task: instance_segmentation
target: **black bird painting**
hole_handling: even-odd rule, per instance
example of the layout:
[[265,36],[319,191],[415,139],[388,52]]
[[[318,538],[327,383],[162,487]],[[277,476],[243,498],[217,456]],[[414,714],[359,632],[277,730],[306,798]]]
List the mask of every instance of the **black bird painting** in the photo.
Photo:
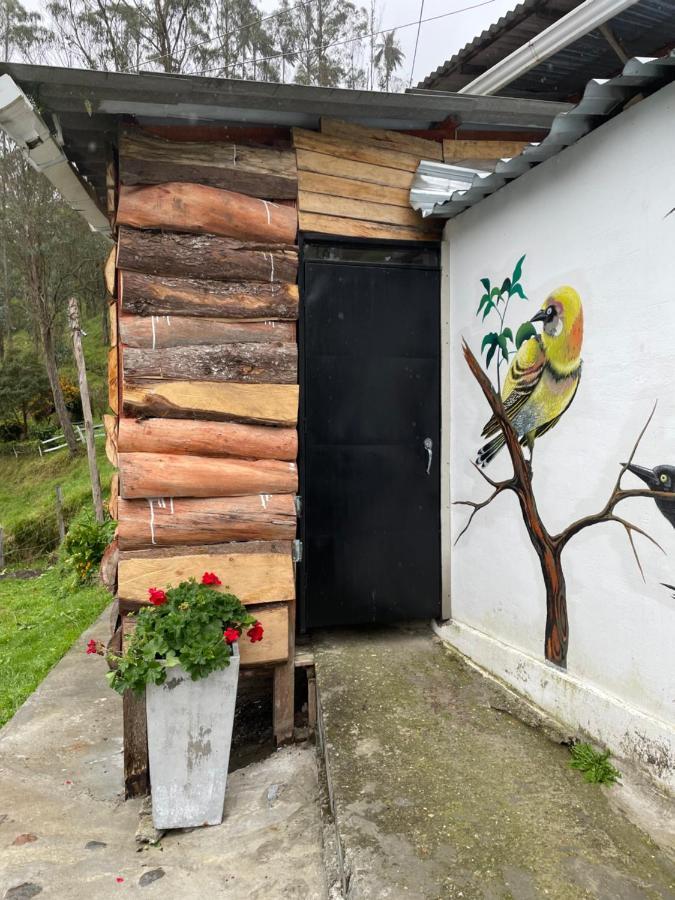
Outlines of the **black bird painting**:
[[629,463],[627,469],[641,479],[653,491],[673,494],[673,500],[662,497],[655,497],[655,503],[662,514],[675,529],[675,466],[659,465],[651,469]]

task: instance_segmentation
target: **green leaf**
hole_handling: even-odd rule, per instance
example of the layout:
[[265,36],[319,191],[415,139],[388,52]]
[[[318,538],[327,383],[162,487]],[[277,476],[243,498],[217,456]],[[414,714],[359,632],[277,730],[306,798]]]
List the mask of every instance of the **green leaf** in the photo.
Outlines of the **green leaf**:
[[484,321],[487,316],[491,311],[491,310],[495,308],[495,304],[490,300],[489,300],[485,307],[483,312],[482,321]]
[[508,295],[512,296],[516,294],[523,299],[528,299],[524,292],[522,286],[518,283],[513,284]]
[[521,324],[517,331],[515,341],[516,347],[518,350],[524,342],[537,334],[536,330],[533,324],[529,321]]
[[510,328],[505,328],[501,333],[501,335],[512,342],[513,342],[513,336],[512,332]]
[[509,354],[508,347],[508,340],[505,332],[502,332],[498,338],[498,344],[502,352],[503,358],[508,361]]
[[511,281],[512,280],[507,277],[506,276],[503,283],[500,291],[500,295],[510,291],[511,285]]
[[491,362],[497,348],[497,342],[491,346],[487,354],[486,359],[486,368],[489,368]]
[[526,257],[526,254],[523,254],[516,264],[514,268],[511,280],[513,285],[519,282],[522,274],[522,269],[523,263]]
[[490,297],[488,293],[485,293],[481,298],[481,300],[478,308],[477,313],[478,314],[486,303],[490,303]]
[[490,294],[490,298],[499,298],[501,293],[500,288],[496,286],[491,290]]
[[487,347],[493,347],[497,344],[498,336],[496,332],[492,332],[485,335],[482,342],[481,347],[481,354],[485,349]]
[[481,278],[480,280],[484,287],[486,292],[489,294],[491,289],[491,283],[489,279],[487,278]]

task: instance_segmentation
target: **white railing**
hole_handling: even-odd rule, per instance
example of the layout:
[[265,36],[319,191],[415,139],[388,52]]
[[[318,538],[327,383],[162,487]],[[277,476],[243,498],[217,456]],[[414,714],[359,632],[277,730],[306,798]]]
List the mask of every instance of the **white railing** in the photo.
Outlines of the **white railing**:
[[[65,440],[64,434],[59,434],[45,440],[41,440],[38,445],[38,449],[40,456],[58,450],[66,448],[67,444]],[[84,423],[73,423],[73,427],[76,433],[77,440],[83,443],[85,442],[84,427]],[[101,423],[94,425],[94,437],[104,433],[104,425]],[[56,441],[62,441],[55,446],[46,446]]]

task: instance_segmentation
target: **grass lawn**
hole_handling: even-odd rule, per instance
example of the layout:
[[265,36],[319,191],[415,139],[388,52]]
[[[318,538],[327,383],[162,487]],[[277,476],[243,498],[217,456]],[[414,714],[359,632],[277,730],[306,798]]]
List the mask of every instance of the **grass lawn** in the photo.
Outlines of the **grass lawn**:
[[56,569],[52,569],[35,579],[8,579],[0,581],[0,727],[8,720],[81,634],[96,618],[110,601],[110,594],[100,586],[84,587],[61,597],[57,593],[62,586],[60,576]]
[[[66,451],[62,450],[44,457],[34,456],[0,456],[0,524],[5,528],[7,561],[8,566],[40,558],[55,547],[58,537],[55,510],[55,487],[62,485],[66,523],[83,507],[92,505],[87,458],[84,452],[73,460]],[[96,442],[98,463],[103,491],[107,495],[113,470],[105,456],[104,439],[98,438]]]

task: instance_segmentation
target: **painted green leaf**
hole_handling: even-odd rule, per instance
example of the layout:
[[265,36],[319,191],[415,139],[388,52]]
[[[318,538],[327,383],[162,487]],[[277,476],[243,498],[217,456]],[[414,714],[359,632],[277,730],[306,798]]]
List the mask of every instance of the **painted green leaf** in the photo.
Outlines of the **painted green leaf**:
[[482,342],[481,347],[481,354],[488,347],[493,347],[497,346],[498,336],[496,332],[492,332],[485,335]]
[[518,283],[514,283],[509,291],[511,297],[516,294],[523,299],[528,299],[524,292],[522,286]]
[[510,291],[511,285],[511,279],[507,277],[503,281],[500,292],[500,295]]
[[526,254],[523,254],[516,264],[514,268],[511,280],[513,285],[519,282],[522,274],[522,268],[525,257],[526,259]]
[[509,356],[507,336],[503,331],[498,338],[498,344],[502,352],[503,359],[508,361],[508,356]]
[[535,328],[531,322],[523,322],[517,330],[515,341],[516,347],[518,350],[522,344],[531,337],[536,336],[537,333]]
[[496,286],[494,287],[493,287],[490,293],[490,297],[493,298],[499,298],[500,294],[500,288]]
[[483,316],[483,322],[491,310],[495,308],[495,304],[490,300],[489,300],[484,309]]
[[489,367],[498,345],[495,343],[489,350],[486,357],[486,368],[490,368]]
[[490,297],[488,293],[487,293],[482,296],[477,312],[477,316],[480,313],[483,307],[486,302],[490,302]]
[[489,294],[491,289],[491,283],[489,279],[487,278],[481,278],[480,280],[484,287],[486,292]]
[[501,332],[501,336],[510,341],[513,342],[513,334],[510,328],[506,328]]

